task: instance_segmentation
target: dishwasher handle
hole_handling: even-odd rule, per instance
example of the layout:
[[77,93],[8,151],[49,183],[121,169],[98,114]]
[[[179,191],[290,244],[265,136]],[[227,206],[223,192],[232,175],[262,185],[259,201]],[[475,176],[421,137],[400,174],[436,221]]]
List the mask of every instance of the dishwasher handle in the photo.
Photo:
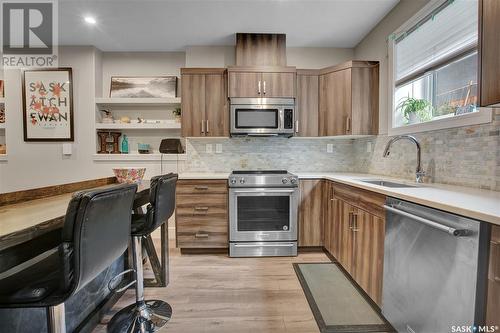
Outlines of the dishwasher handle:
[[457,229],[426,219],[404,211],[393,207],[388,205],[382,206],[387,210],[398,215],[402,216],[407,217],[414,220],[431,227],[456,237],[463,236],[467,236],[470,232],[466,229]]

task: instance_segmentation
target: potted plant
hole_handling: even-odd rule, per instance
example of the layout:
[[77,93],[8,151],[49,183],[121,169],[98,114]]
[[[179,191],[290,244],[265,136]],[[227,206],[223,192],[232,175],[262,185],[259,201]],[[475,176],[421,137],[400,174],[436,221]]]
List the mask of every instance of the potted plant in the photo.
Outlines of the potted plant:
[[181,120],[181,108],[175,108],[172,112],[177,122],[180,122]]
[[395,110],[401,110],[401,111],[408,124],[412,124],[417,123],[423,121],[430,120],[430,109],[431,105],[430,102],[424,99],[419,99],[408,96],[402,99]]

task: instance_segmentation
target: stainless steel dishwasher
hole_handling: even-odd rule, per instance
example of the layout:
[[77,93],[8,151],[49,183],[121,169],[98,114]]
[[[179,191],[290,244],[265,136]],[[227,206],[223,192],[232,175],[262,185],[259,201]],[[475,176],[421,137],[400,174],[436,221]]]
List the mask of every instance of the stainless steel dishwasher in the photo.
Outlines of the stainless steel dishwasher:
[[419,333],[452,332],[452,326],[464,326],[483,325],[487,274],[489,225],[475,220],[392,198],[386,200],[386,231],[385,235],[382,313],[398,332]]

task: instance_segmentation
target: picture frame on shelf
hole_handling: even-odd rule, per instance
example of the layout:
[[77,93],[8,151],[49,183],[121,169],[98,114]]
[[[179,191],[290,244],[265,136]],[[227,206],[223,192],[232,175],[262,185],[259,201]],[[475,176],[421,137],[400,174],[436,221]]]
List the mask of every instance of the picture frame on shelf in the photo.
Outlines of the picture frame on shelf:
[[110,93],[110,98],[173,98],[177,97],[177,76],[111,76]]
[[24,142],[55,142],[74,141],[73,98],[72,68],[48,68],[46,69],[27,69],[22,72],[23,120]]

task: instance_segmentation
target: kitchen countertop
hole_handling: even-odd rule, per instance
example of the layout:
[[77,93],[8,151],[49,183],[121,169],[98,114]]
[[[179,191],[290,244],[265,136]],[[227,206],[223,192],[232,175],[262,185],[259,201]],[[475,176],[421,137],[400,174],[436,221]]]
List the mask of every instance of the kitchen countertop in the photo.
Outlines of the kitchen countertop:
[[[300,179],[325,179],[345,184],[404,200],[461,215],[494,224],[500,225],[500,192],[487,190],[441,184],[419,184],[406,180],[370,174],[338,173],[314,172],[291,172],[298,175]],[[230,173],[180,173],[178,179],[227,179]],[[399,188],[392,188],[361,182],[368,179],[376,179],[387,180],[416,186],[417,187]]]

